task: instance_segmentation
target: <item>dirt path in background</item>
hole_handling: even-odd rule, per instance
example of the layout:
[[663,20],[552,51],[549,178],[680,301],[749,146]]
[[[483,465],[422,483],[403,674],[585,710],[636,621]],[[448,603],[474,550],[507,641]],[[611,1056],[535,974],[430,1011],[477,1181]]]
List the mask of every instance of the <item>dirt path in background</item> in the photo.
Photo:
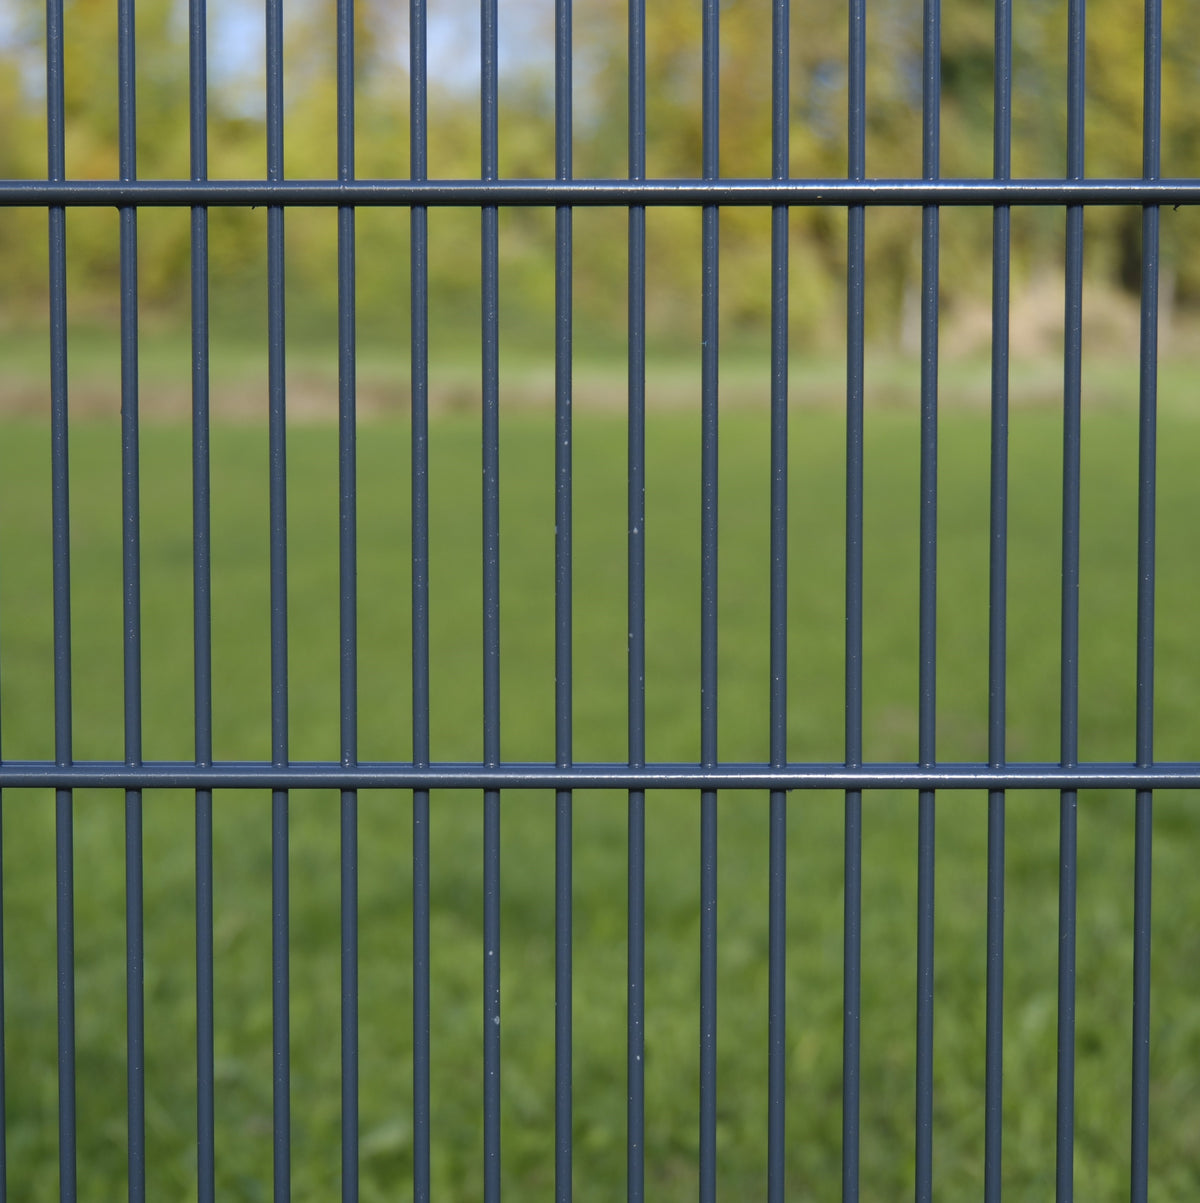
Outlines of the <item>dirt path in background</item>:
[[[338,399],[337,380],[302,376],[287,383],[286,403],[289,417],[298,420],[336,420]],[[210,387],[210,409],[213,416],[225,420],[248,420],[267,416],[268,391],[265,379]],[[139,390],[139,412],[148,417],[186,419],[191,413],[191,392],[188,383],[142,383]],[[359,382],[356,391],[357,410],[361,417],[408,414],[412,397],[408,383]],[[627,393],[624,380],[585,376],[573,382],[573,405],[586,410],[624,410]],[[502,381],[499,401],[503,409],[553,409],[554,381],[532,376]],[[0,380],[0,413],[33,416],[48,414],[49,390],[40,383]],[[464,381],[430,381],[429,401],[432,412],[476,413],[481,403],[480,387]],[[73,383],[68,393],[71,415],[94,417],[120,414],[120,388]],[[655,409],[686,408],[698,402],[699,385],[678,379],[658,380],[647,380],[647,404]],[[764,382],[732,381],[721,384],[721,404],[740,406],[769,403],[769,385]],[[793,389],[793,401],[834,405],[843,404],[843,393],[835,389],[801,391]]]
[[[266,420],[268,401],[267,380],[249,378],[210,385],[211,416],[224,421]],[[336,378],[299,373],[288,378],[286,398],[289,419],[301,421],[336,420],[338,399]],[[622,412],[628,403],[625,374],[576,372],[572,393],[575,409]],[[920,378],[915,363],[867,374],[866,402],[870,408],[917,404]],[[792,406],[842,409],[845,403],[845,380],[831,376],[827,369],[808,377],[801,360],[792,364],[790,396]],[[141,381],[138,412],[150,419],[188,420],[191,412],[191,389],[188,381]],[[411,400],[409,382],[359,377],[356,394],[358,415],[365,418],[408,414]],[[699,408],[700,381],[678,370],[659,375],[647,374],[646,403],[652,411]],[[553,409],[554,385],[552,373],[510,373],[500,384],[501,409]],[[1061,402],[1061,365],[1049,362],[1037,365],[1014,382],[1010,399],[1016,405],[1053,405]],[[943,372],[940,394],[944,404],[985,408],[989,403],[990,383],[985,364],[965,370]],[[723,375],[719,385],[721,408],[768,407],[770,399],[769,377],[765,367],[761,373],[734,372]],[[44,382],[0,378],[0,413],[36,417],[49,413],[49,390]],[[464,376],[439,381],[435,373],[430,380],[430,411],[467,414],[479,411],[481,388]],[[119,385],[107,383],[94,385],[72,381],[69,390],[70,413],[80,417],[118,416],[120,409]]]

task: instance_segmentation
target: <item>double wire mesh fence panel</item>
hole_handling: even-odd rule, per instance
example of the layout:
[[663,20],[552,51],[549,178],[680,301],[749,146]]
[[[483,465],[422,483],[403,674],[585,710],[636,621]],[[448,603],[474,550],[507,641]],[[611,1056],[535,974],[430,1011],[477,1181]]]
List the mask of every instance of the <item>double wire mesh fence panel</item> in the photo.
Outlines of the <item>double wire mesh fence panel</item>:
[[[1142,52],[1120,78],[1139,100],[1140,175],[1088,175],[1086,0],[1069,0],[1059,41],[1037,58],[1014,34],[1045,35],[1006,0],[972,5],[969,47],[936,0],[907,17],[854,0],[819,20],[779,0],[759,5],[479,6],[470,70],[462,63],[459,18],[411,0],[406,18],[340,0],[318,27],[306,9],[188,6],[180,179],[139,173],[140,89],[170,92],[134,47],[145,29],[131,0],[117,2],[113,172],[88,170],[71,61],[83,62],[77,8],[53,0],[28,19],[12,93],[44,111],[45,177],[0,180],[0,218],[46,212],[45,366],[32,414],[7,416],[0,608],[4,738],[3,1196],[365,1197],[765,1197],[1046,1196],[1190,1198],[1200,1180],[1193,1148],[1196,1030],[1189,952],[1197,760],[1188,542],[1195,437],[1181,384],[1159,405],[1164,218],[1200,201],[1200,179],[1164,177],[1162,0],[1142,9]],[[1126,370],[1087,340],[1085,226],[1093,214],[1109,258],[1123,253]],[[161,269],[189,326],[175,365],[191,422],[162,415],[173,336],[146,301],[157,238],[179,216],[181,259]],[[1037,177],[1013,172],[1019,88],[1050,97],[1064,161]],[[96,209],[117,211],[108,315],[70,270]],[[295,93],[329,91],[330,172],[290,171],[297,148]],[[506,171],[506,121],[530,95],[549,154],[545,174]],[[1060,274],[1031,369],[1012,319],[1047,256]],[[942,148],[990,103],[991,171],[946,173]],[[329,244],[324,329],[287,273],[312,236]],[[619,349],[600,350],[578,316],[618,277]],[[381,367],[362,351],[361,300],[381,280],[391,306]],[[262,147],[265,170],[211,175],[216,128]],[[966,282],[970,276],[989,328],[984,359],[958,363]],[[407,172],[359,171],[360,149],[406,131]],[[1150,967],[1154,858],[1166,876],[1166,969]],[[906,122],[919,149],[910,172],[868,173]],[[536,328],[526,287],[546,295],[541,329],[509,360],[507,311]],[[1169,704],[1156,716],[1156,587],[1162,585]],[[662,309],[686,291],[686,353],[664,349]],[[671,68],[690,124],[678,154],[660,80]],[[458,177],[430,171],[443,138],[479,150]],[[1099,72],[1111,81],[1115,15],[1095,2]],[[895,312],[909,361],[873,351],[883,310]],[[872,292],[872,250],[907,263],[887,296]],[[722,163],[758,137],[762,173],[732,176]],[[439,250],[469,275],[469,302],[442,281]],[[382,415],[362,403],[381,376],[401,403]],[[1153,849],[1155,791],[1167,802],[1170,847]],[[577,174],[578,146],[598,161],[616,145],[611,174]],[[836,321],[803,298],[835,278]],[[328,28],[337,31],[329,72],[312,68]],[[799,142],[837,170],[797,170]],[[759,90],[758,125],[727,97]],[[93,396],[113,373],[120,419]],[[761,79],[734,83],[729,63],[757,62]],[[253,385],[229,385],[240,356],[253,361]],[[254,96],[242,41],[264,60]],[[91,348],[114,328],[115,366]],[[1089,380],[1116,402],[1089,408]],[[214,412],[241,388],[234,422]],[[332,369],[307,378],[327,341]]]

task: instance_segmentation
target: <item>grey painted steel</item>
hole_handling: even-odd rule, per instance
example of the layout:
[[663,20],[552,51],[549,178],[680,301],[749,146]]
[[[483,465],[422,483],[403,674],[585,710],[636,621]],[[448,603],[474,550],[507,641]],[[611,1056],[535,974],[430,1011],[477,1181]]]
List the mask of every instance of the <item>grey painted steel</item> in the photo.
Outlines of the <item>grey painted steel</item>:
[[600,763],[576,761],[566,769],[547,763],[504,762],[500,764],[462,763],[361,762],[349,768],[335,762],[218,762],[202,767],[190,761],[144,762],[136,768],[117,762],[74,761],[62,766],[46,761],[10,761],[0,765],[0,788],[128,788],[136,784],[145,789],[360,789],[575,790],[724,789],[747,790],[949,790],[953,791],[1099,789],[1200,790],[1200,762],[1157,762],[1144,767],[1128,762],[1086,762],[1075,764],[1009,762],[997,769],[981,762],[936,764],[815,762],[791,763],[778,769],[759,762],[717,762],[711,769],[697,763]]
[[[1067,209],[1065,308],[1062,561],[1060,701],[1060,752],[1064,766],[1074,765],[1078,757],[1078,679],[1079,625],[1083,209],[1077,204]],[[1060,797],[1060,814],[1056,1139],[1056,1203],[1069,1203],[1074,1193],[1076,914],[1077,896],[1077,791],[1067,787]],[[1084,178],[1085,38],[1085,0],[1071,0],[1068,13],[1068,176],[1075,181]]]
[[[288,663],[285,330],[284,295],[284,209],[274,204],[267,212],[268,266],[269,521],[271,725],[272,764],[281,767],[288,762]],[[272,936],[273,1191],[275,1203],[288,1203],[291,1195],[290,971],[289,799],[285,787],[271,786]],[[265,12],[267,155],[267,173],[272,182],[283,179],[283,0],[267,0]]]
[[[788,209],[776,206],[771,213],[771,282],[770,589],[770,760],[777,767],[786,762],[787,753],[788,395],[789,366],[788,285]],[[768,1036],[768,1146],[767,1195],[769,1203],[783,1203],[785,1188],[786,1142],[786,972],[787,912],[787,794],[783,791],[772,791],[769,797]],[[772,105],[772,177],[785,179],[789,170],[790,132],[790,8],[788,0],[776,0],[773,9]]]
[[[190,212],[190,252],[192,395],[194,753],[197,767],[212,764],[211,531],[209,419],[209,330],[208,211],[197,205]],[[195,829],[197,1156],[197,1203],[215,1203],[215,1097],[212,790],[198,787],[195,794]],[[190,169],[192,180],[201,181],[207,177],[207,13],[205,0],[189,0],[189,69]]]
[[[340,763],[353,766],[358,756],[358,725],[356,352],[356,232],[354,207],[342,206],[337,211],[338,316],[339,575]],[[358,796],[354,789],[341,790],[340,904],[341,1068],[341,1194],[343,1203],[357,1203],[359,1192],[359,1092],[358,855]],[[354,0],[338,0],[336,11],[337,105],[337,167],[339,181],[354,179]]]
[[[1008,497],[1009,325],[1011,258],[1011,210],[999,205],[993,213],[992,347],[991,358],[991,442],[989,532],[989,649],[988,764],[1001,767],[1006,757]],[[1002,1195],[1004,943],[1005,916],[1005,793],[989,791],[988,814],[986,1010],[985,1022],[985,1122],[984,1203],[1000,1203]],[[1010,0],[998,0],[995,13],[995,56],[993,170],[997,179],[1011,179],[1012,103],[1012,12]]]
[[[1136,640],[1136,759],[1140,766],[1153,762],[1154,722],[1154,660],[1156,513],[1157,383],[1159,321],[1160,212],[1150,204],[1142,212],[1139,405],[1137,601]],[[1153,793],[1142,789],[1135,796],[1135,850],[1133,974],[1131,1140],[1131,1203],[1146,1203],[1149,1185],[1150,1071],[1150,1003]],[[1162,0],[1146,0],[1144,23],[1143,178],[1156,181],[1161,172]]]
[[[0,880],[0,1203],[8,1203],[8,1152],[7,1129],[8,1101],[6,1043],[7,1020],[5,998],[4,947],[4,899],[3,882]],[[0,792],[0,863],[3,863],[3,796]]]
[[[1000,1203],[1003,1165],[1005,795],[1013,789],[1059,792],[1059,965],[1057,1014],[1056,1199],[1074,1198],[1077,795],[1083,788],[1131,791],[1135,838],[1130,1199],[1149,1195],[1153,790],[1200,789],[1200,762],[1154,761],[1157,346],[1161,205],[1200,205],[1200,178],[1161,178],[1162,0],[1144,0],[1143,163],[1139,179],[1088,179],[1084,166],[1086,0],[1068,0],[1067,163],[1063,179],[1012,179],[1013,6],[996,0],[993,165],[991,179],[942,179],[939,153],[941,0],[923,0],[921,178],[873,179],[866,174],[866,0],[849,0],[847,170],[844,179],[789,176],[791,34],[790,0],[772,0],[771,178],[722,179],[718,137],[721,4],[701,0],[702,163],[699,178],[648,179],[645,0],[628,4],[628,176],[622,180],[574,177],[572,0],[555,0],[554,175],[552,179],[499,178],[499,0],[480,0],[481,161],[477,179],[429,180],[425,0],[409,0],[409,179],[361,180],[354,174],[354,0],[337,0],[337,171],[335,180],[284,178],[284,2],[265,0],[267,162],[263,179],[209,180],[206,0],[189,0],[189,179],[139,180],[137,171],[134,0],[117,2],[118,179],[68,180],[65,154],[63,0],[46,0],[47,178],[0,181],[0,206],[45,207],[48,216],[51,538],[53,551],[54,758],[0,762],[0,789],[55,789],[59,1198],[76,1199],[74,790],[94,787],[125,791],[128,1198],[143,1201],[146,1177],[141,799],[145,790],[194,790],[195,831],[197,1199],[214,1199],[213,790],[251,788],[270,792],[272,842],[273,1184],[277,1201],[291,1198],[291,1050],[289,1029],[289,790],[311,788],[340,794],[341,1188],[344,1202],[358,1199],[358,791],[387,788],[412,791],[413,823],[413,1198],[428,1201],[432,1140],[430,1107],[430,845],[431,790],[475,789],[483,792],[483,1197],[498,1202],[501,1190],[500,799],[505,789],[534,789],[555,800],[555,1200],[573,1196],[573,793],[578,790],[626,790],[627,806],[627,1198],[645,1197],[646,791],[693,789],[700,794],[699,1197],[717,1197],[717,796],[723,788],[768,794],[767,1199],[786,1197],[788,1082],[786,952],[788,791],[844,790],[843,1200],[859,1199],[862,918],[862,790],[907,790],[919,793],[914,1191],[918,1202],[934,1194],[934,934],[935,792],[944,805],[988,797],[984,1200]],[[209,446],[209,208],[265,206],[268,267],[271,759],[262,763],[213,759]],[[1086,206],[1142,207],[1135,756],[1133,763],[1079,762],[1083,220]],[[788,761],[789,211],[800,206],[847,210],[845,762]],[[914,764],[863,762],[864,300],[867,208],[887,205],[922,209],[918,739]],[[555,738],[554,763],[507,762],[500,753],[500,326],[499,262],[502,207],[543,206],[555,210]],[[573,758],[573,211],[580,206],[628,209],[628,761],[580,764]],[[686,205],[701,210],[700,758],[696,764],[646,759],[646,209]],[[410,210],[413,746],[410,761],[358,760],[356,210],[370,205]],[[1009,306],[1013,206],[1065,207],[1060,761],[1028,764],[1007,761]],[[990,491],[987,763],[937,760],[935,735],[940,210],[948,205],[992,208]],[[466,207],[481,211],[483,752],[477,763],[433,759],[430,737],[429,207]],[[192,761],[144,762],[142,751],[138,210],[147,206],[189,208],[192,386],[194,757]],[[75,762],[72,731],[67,209],[111,206],[119,213],[124,750],[121,761]],[[292,762],[288,742],[285,208],[335,209],[338,233],[339,759]],[[755,205],[771,211],[769,754],[765,763],[719,759],[717,714],[720,208]],[[4,1049],[0,1047],[0,1200],[7,1196]],[[0,1035],[4,1024],[3,921],[0,908]],[[5,797],[10,822],[28,803]]]
[[[483,757],[488,766],[500,764],[500,557],[499,336],[499,217],[496,205],[488,205],[481,212],[482,461]],[[500,791],[486,788],[483,805],[483,1029],[484,1203],[499,1203],[501,1189],[500,1056],[501,1047],[500,944]],[[498,0],[481,0],[481,179],[494,182],[498,177]]]
[[[8,1193],[8,1151],[7,1130],[8,1100],[6,1038],[6,997],[4,963],[4,892],[2,875],[0,875],[0,1203],[7,1203]],[[3,794],[0,790],[0,865],[3,865]]]
[[[939,274],[939,208],[927,205],[922,212],[920,345],[921,349],[919,578],[918,757],[923,766],[936,764],[937,514]],[[933,1150],[934,937],[936,804],[934,791],[927,789],[918,794],[918,854],[915,1155],[915,1198],[918,1203],[930,1203],[932,1196]],[[922,164],[924,179],[935,180],[940,172],[941,40],[940,0],[924,0],[922,90],[923,133]]]
[[[572,630],[572,453],[573,215],[569,205],[555,210],[555,750],[556,766],[568,766],[572,758]],[[556,791],[555,899],[555,1203],[568,1203],[572,1196],[573,1104],[572,942],[573,820],[572,796],[569,790]],[[572,96],[572,0],[555,0],[555,178],[568,181],[573,171]]]
[[[846,626],[844,668],[845,708],[844,737],[846,766],[857,768],[862,762],[863,700],[863,570],[865,246],[865,209],[857,204],[848,210],[847,261],[845,602]],[[862,793],[852,783],[846,791],[844,805],[842,1131],[842,1203],[857,1203],[859,1196],[860,1140],[862,853]],[[847,176],[856,182],[865,178],[866,115],[866,0],[850,0],[848,19],[848,49]]]
[[[704,207],[701,217],[701,457],[700,728],[701,760],[706,768],[715,767],[718,755],[718,608],[718,407],[719,323],[719,211],[711,204]],[[700,841],[699,1140],[699,1196],[701,1203],[716,1203],[717,1051],[717,929],[718,791],[702,787],[700,802]],[[719,175],[719,10],[717,0],[702,0],[702,164],[705,180],[716,180]]]
[[[53,578],[55,768],[69,767],[72,757],[72,700],[70,524],[68,457],[69,428],[68,417],[66,258],[66,213],[62,207],[51,205],[48,218]],[[58,785],[55,800],[57,1024],[59,1172],[59,1196],[62,1203],[74,1203],[77,1185],[73,795],[67,786]],[[47,96],[47,178],[49,183],[65,180],[65,116],[62,0],[48,0],[46,14]]]
[[740,206],[995,206],[999,204],[1059,207],[1063,205],[1200,205],[1200,178],[1161,179],[1025,179],[1006,181],[991,179],[793,179],[783,182],[761,179],[530,180],[486,178],[467,180],[358,180],[344,184],[333,180],[107,181],[81,180],[0,180],[0,204],[8,206],[239,206],[425,206],[477,208],[491,206]]
[[[124,748],[125,762],[136,769],[142,754],[140,559],[137,210],[123,206],[119,214],[122,527]],[[127,1084],[127,1136],[128,1196],[130,1203],[141,1203],[145,1198],[145,1088],[142,792],[137,786],[126,789],[125,812]],[[136,129],[134,15],[132,0],[120,0],[118,7],[118,114],[119,171],[123,182],[136,179]]]
[[[645,588],[646,508],[645,504],[646,276],[646,208],[634,205],[628,211],[628,351],[627,514],[627,667],[628,753],[630,769],[643,769],[646,762],[645,715]],[[627,1035],[626,1192],[629,1203],[642,1203],[644,1195],[645,1121],[644,1059],[645,1043],[645,790],[635,785],[628,793],[627,879]],[[646,97],[645,0],[630,0],[628,12],[628,169],[631,180],[646,179]]]
[[[428,229],[426,208],[414,206],[410,215],[411,410],[412,654],[412,738],[414,762],[427,767],[430,755],[428,387]],[[413,789],[413,879],[412,886],[413,908],[413,1203],[428,1203],[430,1194],[430,800],[428,788]],[[410,0],[410,172],[414,179],[423,179],[427,168],[426,106],[427,96],[426,10],[424,0]]]

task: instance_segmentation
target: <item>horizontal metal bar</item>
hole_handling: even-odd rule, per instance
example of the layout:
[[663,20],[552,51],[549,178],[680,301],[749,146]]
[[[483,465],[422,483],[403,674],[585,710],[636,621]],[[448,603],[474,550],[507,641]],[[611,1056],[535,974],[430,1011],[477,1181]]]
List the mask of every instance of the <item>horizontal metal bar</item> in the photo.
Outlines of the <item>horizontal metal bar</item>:
[[835,763],[796,763],[777,768],[762,763],[721,763],[707,769],[695,763],[659,763],[637,768],[615,763],[578,763],[566,768],[547,763],[436,763],[423,768],[406,762],[363,762],[349,767],[335,762],[295,762],[283,766],[260,762],[221,762],[206,767],[187,762],[147,762],[135,767],[119,762],[76,762],[68,766],[42,761],[9,761],[0,765],[0,788],[219,789],[487,789],[683,789],[696,790],[889,789],[936,790],[1073,789],[1200,789],[1200,762],[1170,762],[1141,767],[1128,763],[1097,762],[1066,767],[1051,763],[1012,764],[999,768],[980,763],[948,763],[926,767],[904,763],[880,763],[851,767]]
[[204,180],[72,180],[0,180],[0,206],[326,206],[617,206],[640,205],[663,206],[882,206],[1109,205],[1200,204],[1200,178],[1154,180],[1138,179],[950,179],[821,179],[772,181],[764,179],[551,180],[547,179],[461,180]]

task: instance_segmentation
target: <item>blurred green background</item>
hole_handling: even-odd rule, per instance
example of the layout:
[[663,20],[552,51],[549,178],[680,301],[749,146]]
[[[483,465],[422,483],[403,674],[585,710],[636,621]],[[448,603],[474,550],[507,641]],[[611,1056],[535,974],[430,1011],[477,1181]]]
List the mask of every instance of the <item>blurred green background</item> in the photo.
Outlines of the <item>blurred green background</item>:
[[[262,9],[246,0],[211,0],[209,7],[208,151],[212,178],[263,179],[266,162]],[[1091,0],[1086,15],[1086,171],[1090,177],[1139,177],[1142,169],[1142,12],[1120,0]],[[499,172],[504,177],[553,177],[553,7],[545,0],[505,0],[499,24]],[[664,0],[647,6],[647,174],[697,177],[701,167],[701,7],[690,0]],[[875,178],[921,175],[920,6],[882,0],[870,7],[867,24],[866,171]],[[844,4],[796,10],[792,17],[791,174],[799,178],[846,174],[847,34]],[[580,0],[574,6],[574,172],[581,177],[623,177],[628,165],[626,7],[603,0]],[[1016,7],[1013,26],[1013,175],[1060,178],[1066,167],[1066,5],[1038,3]],[[362,0],[356,6],[356,174],[361,178],[404,177],[409,171],[407,7]],[[67,177],[117,177],[116,8],[105,0],[67,0],[64,7]],[[336,173],[335,7],[331,0],[289,2],[284,23],[285,174],[290,178],[332,178]],[[140,0],[136,7],[137,171],[142,179],[188,177],[187,12],[166,0]],[[990,0],[961,0],[942,13],[941,171],[946,178],[992,174],[993,6]],[[768,0],[729,0],[721,5],[720,170],[727,178],[770,176],[771,5]],[[432,4],[429,13],[428,171],[432,178],[471,178],[479,171],[478,13],[469,7]],[[0,11],[0,177],[39,178],[46,172],[45,7],[34,0],[6,0]],[[792,214],[792,333],[798,345],[818,350],[840,336],[845,262],[844,214],[806,207]],[[870,214],[868,335],[876,345],[915,349],[920,223],[912,211],[882,208]],[[648,321],[651,343],[687,344],[699,281],[698,214],[669,210],[649,215]],[[1200,76],[1200,9],[1184,0],[1163,3],[1162,175],[1191,177],[1200,151],[1193,99]],[[235,210],[212,213],[213,318],[219,330],[239,334],[264,322],[265,214]],[[506,336],[534,346],[553,309],[552,215],[517,209],[503,214]],[[942,218],[944,337],[962,349],[987,345],[987,213],[946,210]],[[371,250],[359,266],[359,317],[362,336],[388,343],[407,327],[407,214],[363,212],[359,232]],[[580,339],[604,351],[623,335],[625,287],[620,214],[580,214],[574,278],[588,309]],[[723,215],[723,248],[733,264],[721,287],[725,337],[754,341],[768,314],[768,217],[762,211],[733,209]],[[187,315],[188,218],[185,211],[143,211],[139,218],[141,293],[148,320],[178,325]],[[336,298],[336,222],[331,212],[289,215],[288,272],[301,303],[291,305],[294,329],[321,330]],[[73,316],[103,324],[116,315],[118,258],[115,214],[71,214],[68,263]],[[0,212],[0,324],[28,326],[46,299],[43,213]],[[478,255],[472,215],[442,212],[431,219],[431,305],[452,322],[478,293]],[[1106,295],[1137,291],[1141,210],[1118,205],[1085,214],[1088,282]],[[1163,211],[1163,303],[1167,326],[1200,303],[1200,223],[1193,208]],[[1061,271],[1061,213],[1038,209],[1014,220],[1014,297],[1023,305]],[[1054,319],[1036,311],[1023,341],[1033,344]]]
[[[1131,760],[1134,728],[1140,208],[1086,212],[1080,757]],[[218,758],[266,758],[269,748],[265,214],[211,210],[215,741]],[[819,207],[791,213],[790,757],[837,761],[843,754],[845,216]],[[881,208],[867,214],[865,753],[870,760],[916,758],[919,213]],[[553,758],[553,216],[533,209],[501,212],[502,742],[506,759]],[[699,215],[648,212],[647,735],[650,758],[695,760],[699,751]],[[575,212],[575,755],[620,762],[625,746],[626,216],[617,210]],[[360,756],[403,760],[411,754],[408,213],[358,212]],[[1014,210],[1008,745],[1012,759],[1058,759],[1063,299],[1061,210]],[[0,209],[0,700],[6,758],[53,756],[46,219],[41,210]],[[138,211],[145,756],[192,755],[189,247],[186,210]],[[122,669],[117,215],[73,209],[67,219],[75,755],[120,759]],[[481,734],[478,214],[430,212],[432,732],[435,759],[478,758]],[[990,213],[942,210],[938,757],[986,757]],[[287,213],[291,749],[296,760],[338,755],[336,216],[312,209]],[[769,214],[745,208],[721,214],[720,755],[763,759],[768,735]],[[218,1194],[227,1200],[271,1197],[269,798],[232,790],[214,799]],[[796,792],[789,803],[788,1183],[798,1197],[833,1200],[840,1194],[842,797]],[[1090,1201],[1125,1198],[1128,1182],[1133,797],[1095,790],[1080,796],[1077,1193]],[[912,1190],[917,799],[879,791],[864,797],[862,1198],[887,1201]],[[1156,756],[1195,760],[1197,649],[1195,637],[1200,225],[1189,207],[1163,210]],[[656,1200],[695,1196],[699,890],[698,798],[665,792],[647,799],[647,1190]],[[575,1190],[584,1202],[620,1196],[625,1176],[625,796],[575,794]],[[3,797],[8,1187],[16,1199],[57,1198],[53,796],[14,789]],[[503,799],[503,1173],[510,1197],[553,1195],[553,817],[549,796],[514,790]],[[405,1199],[411,1174],[411,798],[387,792],[361,795],[362,1198]],[[1005,1195],[1039,1201],[1053,1192],[1058,795],[1009,795]],[[481,1197],[481,822],[476,794],[433,795],[433,1174],[438,1199]],[[979,1194],[982,1181],[986,798],[945,792],[938,805],[934,1190],[940,1200]],[[148,1195],[195,1197],[193,822],[190,795],[163,791],[145,796]],[[766,1150],[767,798],[721,795],[718,1188],[731,1199],[763,1194]],[[123,801],[116,792],[76,793],[80,1199],[109,1200],[125,1190]],[[337,795],[297,790],[291,798],[294,1198],[332,1198],[339,1174]],[[1195,799],[1165,790],[1156,799],[1151,1196],[1170,1201],[1196,1198],[1199,1034]],[[210,5],[210,167],[213,178],[263,178],[262,12],[238,0]],[[1141,14],[1114,0],[1088,4],[1088,175],[1141,174]],[[648,170],[653,177],[699,173],[700,6],[673,0],[648,6]],[[547,4],[513,0],[501,20],[501,175],[553,175],[552,14]],[[800,178],[845,173],[845,10],[830,5],[793,15],[792,174]],[[1036,3],[1014,14],[1014,175],[1056,177],[1065,167],[1066,6]],[[626,172],[625,7],[587,0],[575,5],[575,172],[617,178]],[[867,173],[911,177],[920,170],[919,12],[882,0],[869,14]],[[105,0],[66,2],[67,175],[116,175],[116,9]],[[328,178],[335,170],[334,6],[303,0],[286,9],[286,174]],[[407,24],[390,7],[358,5],[357,175],[370,179],[407,173]],[[138,3],[138,175],[187,176],[186,20],[178,4]],[[769,3],[722,4],[721,173],[748,178],[770,173]],[[991,173],[992,4],[967,0],[943,13],[943,174]],[[28,0],[0,7],[0,178],[45,175],[44,13]],[[479,169],[474,17],[431,11],[430,175],[469,178]],[[1165,2],[1163,175],[1194,172],[1200,8]]]
[[[214,799],[218,1189],[224,1199],[270,1196],[270,801],[265,793],[228,791]],[[842,797],[796,792],[789,803],[788,1183],[807,1198],[839,1196],[841,1089]],[[1077,1187],[1089,1200],[1124,1198],[1128,1181],[1133,796],[1095,790],[1080,795]],[[916,797],[879,791],[864,797],[862,1197],[888,1200],[912,1188]],[[699,799],[684,792],[647,798],[647,1184],[654,1198],[696,1193]],[[362,1197],[407,1198],[411,1171],[411,802],[407,793],[360,795]],[[552,1196],[554,815],[548,793],[512,791],[502,801],[504,1184],[520,1199]],[[580,1200],[619,1196],[624,1178],[626,801],[620,793],[575,794],[575,1175]],[[9,1189],[31,1201],[56,1197],[54,795],[13,789],[3,798]],[[1038,792],[1009,795],[1005,1190],[1013,1199],[1043,1199],[1053,1185],[1058,795]],[[447,790],[432,795],[434,1185],[441,1198],[481,1197],[481,799]],[[934,1193],[945,1200],[978,1192],[982,1178],[986,796],[944,792],[938,802]],[[148,1191],[157,1198],[190,1198],[194,1189],[194,863],[191,795],[162,791],[145,796]],[[765,1186],[767,797],[733,792],[720,796],[718,1184],[723,1195],[754,1198]],[[80,1198],[106,1200],[124,1190],[124,805],[119,792],[76,793]],[[1134,730],[1136,412],[1102,404],[1085,411],[1082,549],[1081,756],[1129,761]],[[294,1198],[333,1196],[339,1171],[337,793],[296,791],[291,800]],[[835,410],[794,408],[791,438],[789,756],[839,760],[842,714],[844,423]],[[213,428],[215,754],[223,758],[265,758],[270,734],[265,420],[262,414]],[[871,759],[915,758],[918,418],[914,406],[877,405],[867,413],[865,751]],[[553,418],[547,408],[509,411],[502,425],[502,745],[505,758],[553,758]],[[1191,1199],[1200,1180],[1194,1064],[1200,1052],[1195,799],[1165,790],[1156,801],[1151,1187],[1156,1199]],[[648,419],[648,753],[653,760],[698,757],[699,415],[665,409]],[[579,414],[575,442],[575,752],[580,759],[625,756],[624,418],[619,412]],[[1015,759],[1057,759],[1061,416],[1037,405],[1013,411],[1008,752]],[[408,438],[404,422],[364,419],[359,447],[360,753],[366,759],[410,755]],[[0,441],[0,684],[6,757],[52,755],[48,430],[44,420],[5,418]],[[761,407],[730,408],[721,424],[720,753],[728,759],[767,755],[769,419]],[[938,756],[981,760],[986,746],[988,416],[950,406],[941,418]],[[478,417],[443,412],[431,426],[433,756],[476,759],[481,747]],[[71,446],[75,754],[121,757],[119,430],[111,416],[76,421]],[[189,430],[183,422],[148,421],[142,431],[145,756],[187,759],[192,747]],[[295,759],[337,756],[336,429],[331,422],[297,418],[289,436],[291,744]],[[1197,420],[1186,394],[1169,388],[1161,417],[1157,755],[1195,758]]]

